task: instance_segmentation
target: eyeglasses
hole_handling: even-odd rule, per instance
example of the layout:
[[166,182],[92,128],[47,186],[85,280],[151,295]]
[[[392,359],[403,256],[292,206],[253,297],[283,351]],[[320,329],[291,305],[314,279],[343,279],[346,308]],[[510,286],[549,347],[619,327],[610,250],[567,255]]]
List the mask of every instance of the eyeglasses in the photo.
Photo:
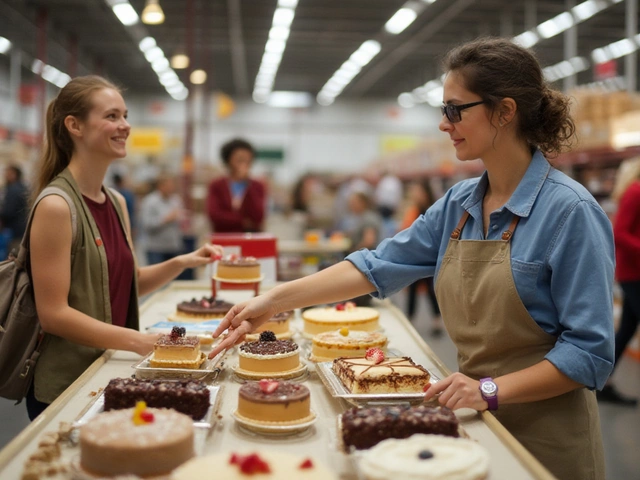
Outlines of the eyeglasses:
[[447,117],[448,121],[452,123],[457,123],[461,121],[461,111],[468,108],[485,103],[487,103],[484,101],[475,102],[461,105],[449,104],[445,104],[440,107],[442,115]]

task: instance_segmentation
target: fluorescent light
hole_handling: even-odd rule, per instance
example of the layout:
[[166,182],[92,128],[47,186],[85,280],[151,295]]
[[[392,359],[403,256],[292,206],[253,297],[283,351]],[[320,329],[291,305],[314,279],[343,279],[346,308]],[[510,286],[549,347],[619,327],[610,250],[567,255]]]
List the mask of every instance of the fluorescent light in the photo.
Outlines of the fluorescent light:
[[284,52],[286,44],[285,40],[269,39],[265,46],[265,52],[281,54]]
[[130,26],[134,25],[138,23],[139,19],[138,15],[130,3],[126,2],[113,5],[112,9],[114,13],[120,21],[120,22],[126,26]]
[[160,73],[165,71],[170,67],[169,62],[165,57],[163,57],[153,61],[151,64],[152,68],[156,73]]
[[636,51],[638,47],[632,40],[628,39],[623,39],[616,42],[612,43],[607,47],[605,47],[611,54],[611,58],[619,58],[627,55]]
[[334,103],[335,97],[329,96],[330,95],[325,95],[321,92],[317,97],[316,99],[319,104],[323,106],[329,106]]
[[204,84],[205,83],[207,78],[207,74],[204,70],[200,69],[196,69],[198,70],[195,70],[191,73],[190,78],[191,83],[198,85],[200,84]]
[[351,55],[350,60],[358,66],[362,67],[369,63],[373,57],[377,55],[381,49],[380,43],[374,40],[367,40],[362,44],[358,50]]
[[608,6],[603,0],[588,0],[576,6],[571,9],[571,10],[578,22],[583,21],[591,17]]
[[539,36],[535,32],[531,31],[526,31],[521,34],[513,38],[513,42],[525,48],[529,48],[535,45],[539,40]]
[[413,97],[414,96],[409,93],[403,93],[398,96],[398,101],[399,105],[405,108],[410,108],[416,105]]
[[262,64],[267,65],[279,65],[281,61],[282,57],[282,52],[278,53],[270,52],[265,52],[263,55],[262,60]]
[[295,15],[294,10],[287,8],[277,8],[274,13],[273,22],[273,26],[280,26],[288,28],[291,24]]
[[271,39],[282,40],[287,40],[290,33],[290,29],[288,27],[280,26],[273,26],[270,30],[269,34],[269,38]]
[[151,63],[156,60],[162,58],[164,58],[164,52],[158,47],[153,47],[145,52],[145,57],[147,61]]
[[148,24],[155,25],[160,24],[164,22],[165,18],[164,12],[159,4],[158,0],[147,0],[146,5],[142,13],[142,19],[143,23]]
[[35,59],[32,63],[31,67],[31,71],[36,74],[39,75],[41,74],[45,65],[41,60],[37,59]]
[[160,83],[166,88],[181,84],[180,80],[176,77],[166,77],[164,78],[160,78]]
[[154,38],[149,36],[142,39],[139,44],[139,47],[142,52],[145,53],[152,48],[156,46],[156,42]]
[[599,63],[604,63],[612,59],[611,58],[610,56],[604,48],[598,48],[594,50],[593,50],[591,54],[592,59],[594,63],[598,64]]
[[385,30],[392,34],[399,34],[411,24],[417,17],[417,13],[413,9],[409,8],[401,8],[389,19],[385,25]]
[[297,5],[298,4],[298,0],[278,0],[278,7],[283,7],[290,8],[294,9]]
[[0,36],[0,54],[6,54],[9,50],[10,49],[12,44],[7,38]]
[[570,28],[574,25],[574,19],[570,12],[563,12],[555,17],[537,26],[538,33],[544,38],[550,38]]
[[188,67],[189,65],[189,58],[187,55],[183,54],[176,54],[171,57],[171,67],[175,69],[184,69]]
[[188,90],[185,88],[179,92],[172,94],[169,95],[173,96],[171,97],[178,101],[182,101],[186,99],[188,96]]
[[258,103],[266,103],[269,98],[269,94],[270,90],[266,89],[256,89],[253,93],[252,97],[255,102]]
[[313,101],[312,97],[309,93],[305,92],[279,91],[275,91],[270,94],[267,104],[272,107],[287,108],[305,108],[310,106]]

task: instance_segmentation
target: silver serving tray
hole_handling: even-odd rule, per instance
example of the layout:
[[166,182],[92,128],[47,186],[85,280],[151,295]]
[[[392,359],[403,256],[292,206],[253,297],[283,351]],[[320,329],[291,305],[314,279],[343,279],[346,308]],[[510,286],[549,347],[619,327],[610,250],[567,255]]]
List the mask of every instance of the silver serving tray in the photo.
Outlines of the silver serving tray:
[[[331,395],[335,398],[341,398],[357,406],[363,404],[386,403],[420,403],[424,401],[424,392],[410,393],[385,393],[363,394],[353,393],[345,387],[341,380],[336,376],[332,369],[333,362],[320,362],[316,364],[316,372]],[[427,368],[431,376],[430,383],[435,383],[441,379]],[[392,350],[388,354],[395,356],[403,356]]]
[[206,358],[202,365],[197,369],[165,368],[150,367],[149,360],[153,352],[131,366],[135,369],[135,377],[139,379],[203,379],[211,375],[209,380],[214,379],[219,375],[224,365],[223,358],[226,352],[225,350],[212,359]]

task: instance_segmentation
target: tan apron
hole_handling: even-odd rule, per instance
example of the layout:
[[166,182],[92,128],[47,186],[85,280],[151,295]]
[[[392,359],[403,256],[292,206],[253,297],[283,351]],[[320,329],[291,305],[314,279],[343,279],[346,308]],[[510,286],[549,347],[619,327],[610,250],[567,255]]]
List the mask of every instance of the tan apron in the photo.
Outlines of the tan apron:
[[[502,240],[458,240],[470,213],[465,211],[457,227],[451,235],[436,282],[436,294],[446,328],[458,350],[459,371],[476,380],[485,377],[497,377],[527,368],[541,362],[556,342],[556,337],[544,332],[528,313],[517,292],[511,270],[510,241],[520,218],[515,216],[508,230],[503,233]],[[500,406],[493,414],[532,454],[560,480],[601,480],[605,478],[604,458],[597,404],[594,392],[583,387],[557,397],[537,402]]]

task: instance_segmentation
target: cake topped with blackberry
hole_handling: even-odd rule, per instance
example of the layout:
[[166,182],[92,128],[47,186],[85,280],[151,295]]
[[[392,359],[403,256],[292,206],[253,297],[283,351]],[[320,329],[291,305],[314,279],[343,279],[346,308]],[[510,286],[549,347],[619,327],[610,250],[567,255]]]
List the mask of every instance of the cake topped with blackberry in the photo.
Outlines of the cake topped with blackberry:
[[180,327],[174,326],[170,334],[161,336],[155,343],[153,353],[149,360],[150,366],[154,368],[181,368],[194,369],[199,368],[205,358],[200,349],[200,341],[198,337],[194,336],[186,336],[186,331],[184,327]]
[[239,369],[249,372],[262,373],[281,373],[294,370],[300,367],[300,362],[299,355],[300,349],[298,345],[291,340],[279,340],[273,332],[268,330],[261,333],[258,341],[249,342],[245,343],[239,347]]

